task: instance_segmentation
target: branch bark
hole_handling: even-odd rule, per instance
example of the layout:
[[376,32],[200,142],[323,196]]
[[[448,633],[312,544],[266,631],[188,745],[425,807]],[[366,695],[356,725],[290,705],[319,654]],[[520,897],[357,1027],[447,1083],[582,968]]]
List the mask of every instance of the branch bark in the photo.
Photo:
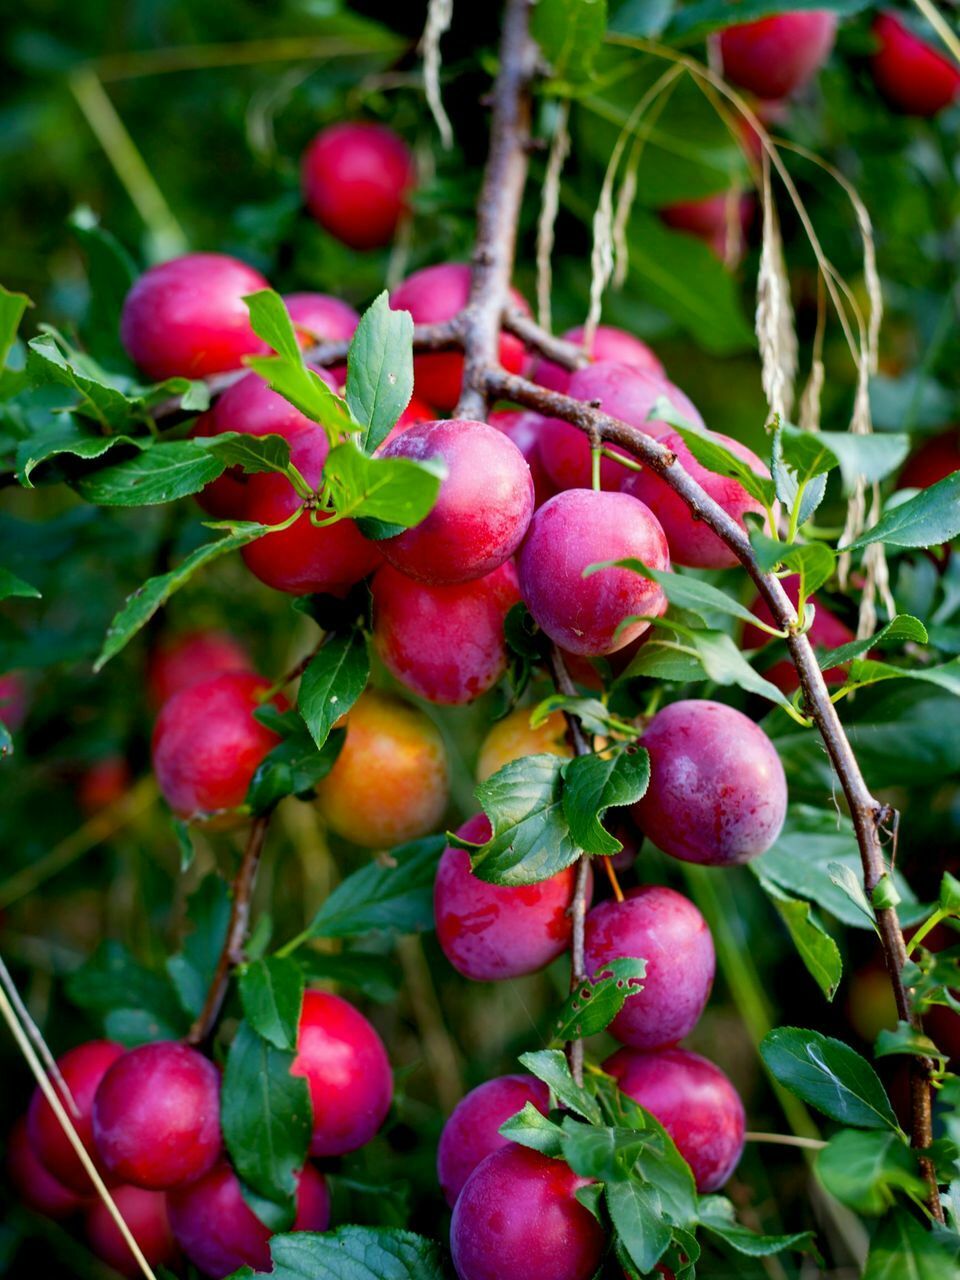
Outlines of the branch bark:
[[252,896],[259,864],[270,819],[268,815],[255,818],[251,826],[241,863],[233,883],[231,912],[226,936],[203,1007],[186,1036],[187,1043],[195,1046],[203,1043],[213,1034],[227,991],[232,970],[243,961],[245,944],[248,934]]

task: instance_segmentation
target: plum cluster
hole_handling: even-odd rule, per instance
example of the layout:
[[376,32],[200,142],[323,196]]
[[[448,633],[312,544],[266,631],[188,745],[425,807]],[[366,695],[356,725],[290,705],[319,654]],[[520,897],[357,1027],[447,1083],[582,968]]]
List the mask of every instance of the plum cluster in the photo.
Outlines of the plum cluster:
[[[220,1117],[220,1072],[216,1065],[194,1046],[164,1040],[129,1048],[103,1039],[75,1046],[58,1060],[60,1100],[71,1115],[76,1132],[148,1262],[154,1267],[175,1265],[182,1256],[206,1276],[220,1278],[243,1266],[268,1269],[270,1231],[249,1206],[223,1145]],[[341,1156],[366,1144],[381,1127],[392,1102],[392,1075],[386,1051],[376,1031],[361,1013],[341,997],[312,989],[304,996],[292,1073],[306,1079],[310,1097],[311,1157]],[[136,1261],[46,1098],[38,1088],[8,1142],[8,1174],[26,1205],[56,1220],[83,1213],[90,1249],[123,1275],[140,1275]],[[330,1198],[324,1174],[309,1160],[297,1176],[295,1231],[324,1231],[330,1223]]]

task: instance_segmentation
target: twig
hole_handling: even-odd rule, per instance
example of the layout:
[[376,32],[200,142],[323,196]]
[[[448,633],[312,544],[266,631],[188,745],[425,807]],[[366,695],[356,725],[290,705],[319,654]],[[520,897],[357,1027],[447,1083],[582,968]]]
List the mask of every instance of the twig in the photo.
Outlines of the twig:
[[269,816],[261,816],[253,820],[240,866],[232,887],[231,913],[226,936],[203,1008],[188,1032],[186,1039],[189,1044],[198,1045],[207,1040],[215,1027],[227,991],[232,970],[243,961],[245,944],[248,932],[252,895],[258,866],[270,820]]
[[589,364],[590,360],[584,349],[579,345],[554,336],[530,317],[515,308],[507,308],[503,316],[503,327],[521,339],[527,347],[546,357],[554,363],[571,370],[577,369]]

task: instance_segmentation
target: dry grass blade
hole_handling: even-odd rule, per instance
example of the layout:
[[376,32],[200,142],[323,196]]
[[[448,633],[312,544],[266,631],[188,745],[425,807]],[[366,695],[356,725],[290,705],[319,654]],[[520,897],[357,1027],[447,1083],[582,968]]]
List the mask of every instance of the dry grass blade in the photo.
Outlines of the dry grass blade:
[[762,160],[762,195],[763,217],[762,243],[757,288],[757,303],[755,324],[761,358],[762,384],[771,411],[783,418],[789,418],[793,407],[795,382],[798,363],[798,352],[789,282],[784,257],[782,239],[773,196],[769,156],[765,151]]
[[561,177],[564,165],[570,149],[569,118],[570,103],[566,99],[559,106],[545,173],[537,231],[536,254],[537,289],[537,306],[539,322],[544,329],[551,330],[551,299],[552,285],[551,260],[554,243],[554,234],[559,205]]
[[436,123],[443,147],[449,151],[453,143],[453,132],[451,123],[443,105],[440,87],[441,54],[440,41],[450,26],[453,14],[453,0],[429,0],[426,23],[419,47],[423,62],[423,74],[425,95],[430,110]]

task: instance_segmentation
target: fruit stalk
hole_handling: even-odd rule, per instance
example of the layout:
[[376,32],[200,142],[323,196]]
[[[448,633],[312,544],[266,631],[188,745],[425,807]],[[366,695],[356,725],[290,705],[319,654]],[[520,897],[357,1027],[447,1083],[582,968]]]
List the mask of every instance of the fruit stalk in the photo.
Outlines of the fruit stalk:
[[239,869],[232,885],[231,913],[225,939],[203,1007],[187,1034],[186,1041],[192,1045],[200,1045],[208,1039],[215,1027],[228,988],[231,972],[243,959],[243,951],[248,932],[253,889],[269,823],[269,816],[259,816],[252,822]]

